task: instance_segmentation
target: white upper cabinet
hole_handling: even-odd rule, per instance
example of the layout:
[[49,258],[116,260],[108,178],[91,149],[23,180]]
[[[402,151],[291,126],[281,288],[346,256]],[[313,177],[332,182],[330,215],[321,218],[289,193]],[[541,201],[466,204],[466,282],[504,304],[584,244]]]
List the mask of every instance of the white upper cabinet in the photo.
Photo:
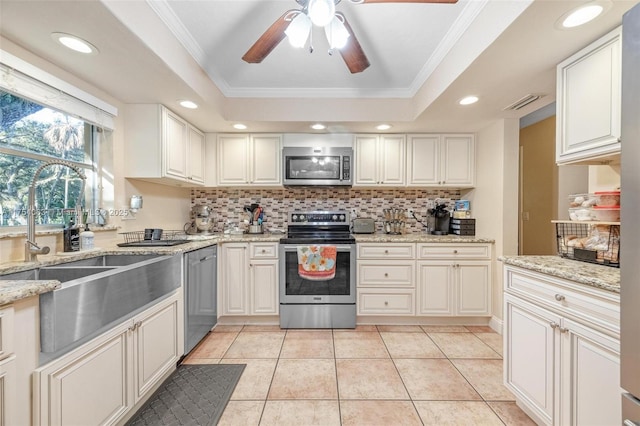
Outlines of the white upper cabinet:
[[255,185],[281,185],[281,154],[282,136],[271,134],[262,135],[258,134],[220,134],[217,141],[218,149],[218,185],[224,186]]
[[368,185],[405,186],[405,175],[406,139],[405,135],[389,135],[356,135],[354,140],[356,163],[355,176],[355,180],[354,184],[362,186]]
[[617,159],[620,151],[621,104],[621,28],[619,27],[578,52],[561,63],[557,66],[557,97],[556,162],[560,164],[575,163],[596,164],[604,160]]
[[446,134],[440,135],[436,134],[408,135],[407,178],[407,186],[442,186],[462,188],[475,186],[475,137],[470,134]]
[[202,186],[204,182],[204,172],[205,150],[204,134],[180,117],[162,105],[154,104],[130,104],[125,107],[125,144],[127,151],[125,158],[125,177],[136,178],[177,186]]

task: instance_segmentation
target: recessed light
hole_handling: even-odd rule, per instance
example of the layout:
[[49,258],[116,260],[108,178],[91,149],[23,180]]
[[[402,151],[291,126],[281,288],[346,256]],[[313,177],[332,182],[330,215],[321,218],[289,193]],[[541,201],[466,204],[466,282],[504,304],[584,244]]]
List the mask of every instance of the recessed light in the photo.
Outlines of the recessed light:
[[247,128],[247,126],[241,123],[237,123],[233,125],[234,128],[238,130],[246,130]]
[[181,106],[190,109],[197,109],[198,107],[199,106],[195,103],[191,101],[187,100],[182,100],[178,102]]
[[310,127],[315,130],[322,130],[326,129],[326,125],[320,123],[316,123],[310,126]]
[[94,55],[98,53],[98,49],[90,43],[76,36],[64,33],[55,32],[50,35],[54,40],[66,47],[77,52],[87,54]]
[[380,130],[387,130],[391,128],[392,126],[388,124],[381,124],[375,127],[377,128],[375,129]]
[[556,23],[556,28],[564,29],[573,28],[587,23],[593,20],[611,7],[611,2],[607,0],[597,0],[582,5],[562,15]]
[[460,106],[461,105],[470,105],[475,103],[478,102],[479,98],[476,96],[467,96],[463,98],[459,101]]

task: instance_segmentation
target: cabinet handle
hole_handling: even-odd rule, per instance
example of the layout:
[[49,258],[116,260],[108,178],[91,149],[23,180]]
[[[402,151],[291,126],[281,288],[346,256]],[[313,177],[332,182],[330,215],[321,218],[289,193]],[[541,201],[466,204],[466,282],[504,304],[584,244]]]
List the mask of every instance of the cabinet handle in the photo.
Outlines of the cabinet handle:
[[384,253],[386,254],[389,254],[389,251],[387,250],[386,249]]
[[558,324],[554,322],[550,322],[550,324],[549,324],[552,329],[555,329],[559,327],[559,324]]
[[638,424],[628,419],[625,419],[623,423],[623,426],[638,426]]
[[386,301],[384,302],[385,306],[388,306],[388,301]]
[[559,301],[560,302],[566,301],[565,300],[565,296],[560,294],[555,294],[555,300]]
[[384,276],[386,279],[388,277],[388,273],[385,273]]
[[458,250],[453,250],[453,253],[456,254],[458,253]]
[[560,332],[562,333],[566,333],[570,331],[568,328],[560,327],[559,328]]
[[264,249],[261,250],[262,253],[266,253],[266,250]]

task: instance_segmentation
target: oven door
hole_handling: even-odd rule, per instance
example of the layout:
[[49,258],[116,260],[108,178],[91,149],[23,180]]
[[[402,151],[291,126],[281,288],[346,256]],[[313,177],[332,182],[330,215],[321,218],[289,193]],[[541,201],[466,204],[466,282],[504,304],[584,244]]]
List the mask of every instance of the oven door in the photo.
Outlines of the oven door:
[[[344,244],[335,246],[337,250],[335,275],[332,279],[324,280],[311,280],[301,277],[298,271],[298,245],[281,244],[279,248],[280,284],[280,304],[354,304],[356,300],[356,244]],[[329,242],[321,245],[331,245]]]

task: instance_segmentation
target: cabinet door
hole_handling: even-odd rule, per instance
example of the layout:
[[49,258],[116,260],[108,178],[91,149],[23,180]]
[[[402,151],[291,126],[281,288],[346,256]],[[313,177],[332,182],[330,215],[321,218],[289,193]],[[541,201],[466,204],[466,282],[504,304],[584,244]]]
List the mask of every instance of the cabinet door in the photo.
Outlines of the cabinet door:
[[174,297],[159,304],[150,311],[134,319],[134,375],[135,403],[147,393],[163,376],[167,372],[174,367],[181,354],[179,348],[180,344],[179,337],[179,305],[183,299]]
[[187,160],[187,123],[182,119],[164,107],[163,112],[165,159],[165,174],[169,176],[176,177],[184,179],[188,179]]
[[222,310],[223,314],[230,315],[245,315],[249,314],[248,299],[248,271],[249,267],[248,258],[248,244],[242,243],[231,243],[222,245],[221,254],[221,272]]
[[441,165],[441,181],[443,185],[458,187],[470,187],[475,185],[475,140],[473,135],[443,135],[442,140]]
[[491,262],[487,261],[458,261],[453,264],[457,282],[456,302],[457,315],[491,315]]
[[250,268],[251,296],[251,314],[263,315],[266,314],[277,314],[279,310],[278,293],[278,260],[251,260]]
[[128,348],[131,343],[129,328],[132,328],[133,321],[129,321],[110,332],[108,337],[100,338],[100,343],[90,345],[80,354],[73,354],[71,358],[64,356],[34,373],[35,377],[34,387],[38,388],[34,395],[35,405],[40,418],[40,425],[91,425],[114,424],[123,416],[132,404],[128,367]]
[[17,424],[14,411],[17,404],[15,397],[16,393],[15,373],[16,375],[15,355],[0,362],[0,424],[1,426]]
[[408,145],[407,168],[407,186],[428,186],[439,185],[440,181],[440,135],[409,135]]
[[406,158],[405,149],[406,143],[404,135],[381,135],[379,138],[380,152],[379,163],[380,161],[379,170],[380,175],[379,178],[381,184],[392,186],[405,186],[405,168]]
[[418,305],[417,310],[419,315],[454,315],[453,303],[454,297],[454,287],[451,262],[447,261],[417,261],[418,287]]
[[379,154],[378,149],[378,135],[356,135],[354,141],[356,162],[355,175],[355,185],[376,185],[379,183],[378,170],[378,158]]
[[504,367],[505,371],[504,376],[505,384],[518,398],[530,410],[545,424],[558,423],[554,416],[554,409],[558,403],[559,395],[555,393],[553,389],[559,389],[559,379],[556,373],[559,362],[559,334],[555,331],[561,320],[559,316],[507,294],[505,294],[505,306]]
[[251,151],[250,155],[251,173],[250,179],[252,184],[265,185],[281,185],[282,181],[281,176],[281,143],[282,137],[279,135],[251,135]]
[[189,125],[189,149],[188,153],[189,157],[189,179],[194,183],[204,184],[205,178],[205,160],[206,156],[205,145],[205,139],[204,134]]
[[565,319],[561,327],[562,365],[562,408],[560,425],[622,425],[622,419],[620,399],[620,367],[619,342],[611,338],[573,321]]
[[621,103],[621,30],[618,28],[580,51],[557,66],[557,163],[565,163],[586,160],[620,151]]
[[249,183],[249,170],[248,166],[249,150],[248,135],[239,135],[234,134],[230,135],[218,135],[218,185],[245,185]]
[[8,357],[13,354],[14,350],[14,310],[13,306],[6,306],[0,310],[0,360]]

